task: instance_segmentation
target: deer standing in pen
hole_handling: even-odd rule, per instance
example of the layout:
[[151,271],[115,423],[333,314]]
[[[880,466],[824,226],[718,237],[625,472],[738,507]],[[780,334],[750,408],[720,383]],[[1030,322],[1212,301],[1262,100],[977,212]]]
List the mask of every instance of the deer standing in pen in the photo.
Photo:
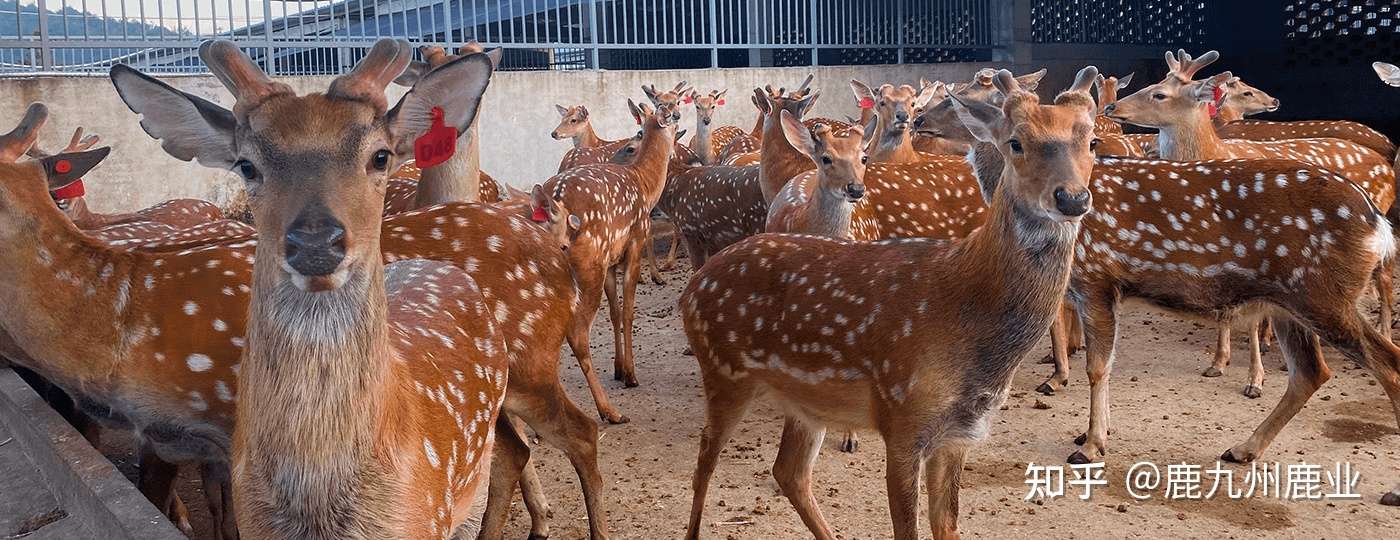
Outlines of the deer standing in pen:
[[[570,269],[557,234],[557,224],[570,222],[562,205],[541,210],[552,232],[547,232],[530,220],[536,212],[516,210],[510,203],[500,206],[453,203],[393,216],[384,221],[379,244],[385,262],[421,258],[447,262],[466,270],[479,286],[489,311],[503,336],[510,363],[510,388],[502,410],[531,424],[546,443],[562,448],[579,473],[594,539],[606,536],[601,503],[602,482],[596,464],[596,425],[566,397],[558,380],[558,352],[574,316],[576,303]],[[407,118],[399,111],[428,111],[435,97],[456,100],[442,105],[447,111],[462,110],[464,117],[456,120],[467,124],[489,76],[491,63],[473,55],[450,63],[421,80],[385,118],[367,114],[361,121],[393,124],[393,118]],[[196,152],[175,141],[191,127],[175,120],[169,109],[203,102],[127,69],[113,79],[132,108],[146,116],[144,123],[175,157],[191,158]],[[514,436],[514,429],[498,429],[501,470],[493,465],[492,484],[484,527],[498,538],[511,492],[529,456],[529,448]],[[532,533],[546,537],[542,496],[536,486],[533,494],[526,492],[526,504],[533,517]],[[242,54],[229,59],[253,84],[252,92],[264,87],[265,78]],[[601,414],[612,422],[627,421],[607,404],[606,396],[595,392]],[[371,105],[335,95],[328,105],[370,109]],[[582,366],[589,362],[586,337],[579,343],[570,339]],[[382,86],[377,81],[360,90],[370,93],[366,101],[382,101]],[[317,94],[302,98],[276,93],[273,102],[296,106],[295,101],[319,98]],[[217,167],[233,157],[199,155],[203,164]],[[205,103],[214,117],[231,113]],[[595,389],[599,389],[590,367],[585,370]],[[427,129],[427,118],[420,118],[415,128]],[[528,488],[533,476],[527,471],[522,488]],[[354,122],[342,129],[358,130]]]
[[[1225,160],[1184,162],[1126,159],[1100,159],[1093,172],[1094,211],[1083,223],[1075,249],[1076,255],[1067,298],[1076,307],[1084,327],[1092,399],[1089,430],[1075,441],[1084,447],[1070,456],[1071,463],[1082,463],[1103,455],[1109,430],[1107,383],[1117,347],[1117,308],[1123,297],[1139,297],[1161,306],[1214,319],[1244,312],[1269,312],[1277,325],[1280,345],[1289,368],[1289,385],[1277,407],[1247,441],[1225,452],[1226,461],[1254,461],[1330,374],[1317,346],[1318,336],[1370,370],[1382,384],[1400,423],[1400,350],[1360,317],[1358,302],[1374,269],[1395,250],[1391,227],[1369,196],[1350,180],[1323,168],[1286,160]],[[993,176],[1005,166],[995,148],[978,143],[972,155],[980,179]],[[1067,366],[1064,329],[1051,327],[1057,362]],[[968,110],[995,111],[995,106],[967,101]],[[1297,227],[1298,219],[1307,221],[1307,228]]]
[[1130,85],[1134,73],[1130,73],[1122,78],[1100,75],[1095,82],[1095,88],[1097,96],[1097,113],[1095,117],[1095,131],[1098,136],[1123,134],[1122,126],[1103,114],[1103,108],[1107,105],[1117,101],[1119,91]]
[[[873,111],[873,116],[868,119],[862,119],[859,124],[861,128],[872,131],[870,145],[867,149],[870,161],[874,163],[916,163],[930,160],[933,155],[916,150],[914,143],[911,122],[919,110],[927,106],[937,94],[937,85],[924,86],[918,89],[908,85],[895,86],[890,84],[884,84],[873,90],[865,83],[852,79],[850,85],[863,111]],[[938,154],[958,154],[956,147],[941,148]],[[867,103],[872,105],[868,108],[864,107]]]
[[780,119],[785,137],[791,145],[814,162],[816,168],[798,175],[790,180],[788,187],[801,194],[801,200],[793,204],[772,206],[766,221],[765,232],[810,234],[840,239],[851,239],[851,216],[858,201],[864,196],[865,188],[862,182],[868,158],[863,148],[866,144],[860,125],[839,133],[821,124],[810,130],[786,110],[781,110]]
[[1385,135],[1363,124],[1353,121],[1337,120],[1273,121],[1243,119],[1245,116],[1278,110],[1280,104],[1279,100],[1235,77],[1231,77],[1224,85],[1225,95],[1215,119],[1216,131],[1222,138],[1270,141],[1309,138],[1332,138],[1346,140],[1365,146],[1386,158],[1396,154],[1396,145]]
[[[855,243],[809,236],[762,235],[746,240],[715,257],[690,280],[678,303],[703,379],[707,413],[693,485],[694,496],[687,538],[698,538],[709,482],[721,450],[753,400],[763,394],[778,400],[787,416],[773,475],[807,527],[819,539],[835,538],[811,491],[811,472],[827,425],[878,428],[887,443],[886,485],[896,540],[916,539],[920,476],[928,487],[930,520],[935,538],[957,538],[958,491],[963,462],[975,441],[985,438],[992,415],[1006,397],[1015,367],[1056,315],[1066,287],[1079,220],[1089,210],[1093,100],[1086,94],[1096,70],[1088,67],[1054,105],[1041,105],[1033,93],[1019,91],[1007,71],[996,78],[1010,90],[1003,116],[985,119],[978,127],[1012,156],[996,189],[986,194],[992,208],[988,222],[965,239],[951,241],[908,239],[893,242]],[[810,313],[811,321],[792,315]]]
[[[1177,161],[1238,158],[1251,159],[1271,158],[1290,159],[1327,168],[1348,178],[1363,188],[1383,212],[1389,210],[1395,198],[1395,173],[1388,160],[1358,144],[1338,139],[1298,139],[1267,142],[1220,138],[1211,123],[1210,111],[1221,98],[1222,87],[1232,76],[1228,71],[1203,81],[1191,81],[1194,74],[1218,58],[1218,53],[1211,51],[1196,59],[1181,51],[1180,58],[1170,52],[1165,55],[1171,71],[1163,81],[1145,88],[1108,106],[1105,113],[1122,121],[1159,129],[1158,148],[1163,158]],[[1391,269],[1393,261],[1387,260],[1377,272],[1375,280],[1381,308],[1380,326],[1388,331],[1391,326],[1393,297]],[[1203,375],[1219,377],[1230,358],[1230,322],[1224,319],[1219,326],[1220,333],[1215,360]],[[1252,366],[1252,383],[1246,390],[1246,395],[1257,397],[1263,366],[1256,361]],[[1259,328],[1256,322],[1251,340],[1253,358],[1259,358]]]
[[696,112],[697,126],[688,147],[698,158],[701,164],[706,165],[716,164],[719,153],[738,136],[743,135],[743,130],[733,126],[713,127],[714,115],[717,107],[723,106],[726,102],[724,96],[728,90],[715,90],[703,95],[692,89],[686,92],[682,99],[684,103],[693,104]]

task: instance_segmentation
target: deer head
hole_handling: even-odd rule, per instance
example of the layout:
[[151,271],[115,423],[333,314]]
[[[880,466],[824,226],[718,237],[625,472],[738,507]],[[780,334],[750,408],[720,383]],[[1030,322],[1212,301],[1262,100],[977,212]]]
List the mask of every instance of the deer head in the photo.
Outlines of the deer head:
[[659,109],[663,105],[667,106],[670,112],[673,116],[673,121],[680,121],[680,105],[683,98],[691,90],[685,81],[680,81],[673,89],[665,91],[657,91],[654,85],[646,85],[641,88],[653,105]]
[[581,219],[576,215],[571,214],[562,200],[557,199],[547,194],[541,185],[537,184],[531,190],[530,199],[531,219],[545,228],[548,232],[551,239],[555,240],[563,251],[567,251],[572,244],[574,236],[582,225]]
[[[955,85],[951,93],[956,93],[968,99],[999,105],[1004,96],[998,89],[994,82],[997,71],[989,68],[984,68],[975,73],[972,81]],[[1023,90],[1034,93],[1047,72],[1046,68],[1035,72],[1015,77],[1016,81]]]
[[1101,74],[1097,77],[1094,83],[1094,87],[1096,91],[1100,110],[1106,105],[1117,101],[1119,92],[1129,86],[1135,73],[1131,73],[1121,78],[1110,76],[1106,77]]
[[259,232],[258,259],[270,274],[258,276],[280,291],[288,284],[302,291],[316,292],[338,289],[353,277],[372,280],[367,271],[380,269],[379,235],[382,209],[388,175],[414,154],[415,141],[438,121],[460,134],[470,128],[493,69],[486,55],[470,55],[449,62],[423,76],[392,110],[387,105],[384,88],[404,71],[411,58],[408,43],[381,39],[352,71],[333,80],[327,92],[297,96],[289,87],[271,81],[236,45],[227,41],[205,42],[199,56],[237,100],[232,111],[174,89],[127,66],[113,66],[111,79],[130,108],[143,116],[142,125],[173,157],[198,160],[204,165],[234,170],[243,177]]
[[394,79],[394,83],[411,88],[427,73],[460,58],[475,54],[485,54],[491,62],[493,69],[498,67],[503,56],[504,49],[498,48],[488,52],[477,41],[470,41],[460,47],[455,55],[447,52],[442,46],[422,46],[418,49],[421,61],[411,61],[402,73]]
[[1230,77],[1223,85],[1225,94],[1222,107],[1228,108],[1242,116],[1247,116],[1265,112],[1274,112],[1280,107],[1280,101],[1263,91],[1244,82],[1238,77]]
[[849,202],[854,203],[863,197],[865,190],[863,180],[868,159],[864,150],[863,129],[859,126],[854,126],[842,133],[835,133],[828,125],[818,124],[809,130],[792,114],[785,110],[780,112],[783,132],[790,145],[816,163],[819,182],[818,188],[828,194],[843,198]]
[[873,107],[884,127],[884,132],[878,134],[882,140],[888,137],[902,137],[909,129],[912,118],[916,116],[918,110],[926,106],[936,95],[936,85],[931,84],[917,89],[909,85],[900,85],[884,84],[873,90],[865,83],[853,79],[850,83],[856,99],[862,108]]
[[1382,81],[1391,86],[1400,87],[1400,67],[1387,63],[1378,61],[1372,64],[1373,68]]
[[1166,53],[1166,61],[1171,70],[1161,82],[1149,86],[1104,107],[1104,114],[1113,119],[1145,127],[1158,128],[1181,123],[1184,119],[1209,118],[1211,108],[1217,107],[1225,92],[1224,85],[1232,76],[1228,71],[1203,81],[1192,81],[1194,75],[1219,57],[1218,51],[1210,51],[1195,59],[1180,50],[1180,59],[1170,51]]
[[20,161],[35,143],[39,130],[47,120],[48,110],[41,102],[30,105],[20,123],[10,132],[0,136],[0,237],[8,242],[13,240],[26,241],[25,236],[34,234],[36,218],[48,212],[57,212],[50,194],[75,182],[101,162],[110,153],[110,148],[104,147],[93,150],[65,152],[36,159]]
[[1006,97],[1001,107],[955,95],[950,98],[952,108],[977,140],[995,146],[1005,161],[1001,179],[979,178],[985,198],[990,204],[1000,189],[1002,196],[1009,196],[1021,213],[1054,221],[1076,221],[1089,210],[1091,203],[1088,181],[1094,162],[1093,118],[1096,104],[1088,92],[1099,71],[1090,65],[1079,72],[1072,86],[1057,97],[1052,105],[1043,105],[1035,94],[1023,89],[1009,71],[1003,70],[995,74],[994,85]]
[[561,120],[551,133],[551,137],[556,140],[561,140],[574,137],[582,133],[590,127],[589,112],[583,104],[566,108],[556,104],[556,110],[561,116]]
[[700,123],[707,126],[712,123],[714,113],[716,108],[725,104],[724,96],[728,90],[715,90],[706,95],[702,95],[692,89],[686,95],[684,100],[693,103],[696,108],[696,112]]

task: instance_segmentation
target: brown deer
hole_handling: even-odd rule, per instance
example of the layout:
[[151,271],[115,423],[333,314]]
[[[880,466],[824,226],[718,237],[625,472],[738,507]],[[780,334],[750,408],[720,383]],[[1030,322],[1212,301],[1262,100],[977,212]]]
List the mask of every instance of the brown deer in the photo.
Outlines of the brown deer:
[[[600,498],[602,483],[596,464],[596,425],[570,402],[558,383],[558,351],[572,322],[575,300],[568,262],[557,240],[551,241],[548,233],[510,208],[468,204],[446,204],[391,217],[383,222],[379,245],[385,262],[419,258],[448,262],[467,271],[481,287],[481,296],[505,339],[504,350],[509,355],[511,384],[503,410],[526,420],[547,442],[563,449],[579,473],[595,539],[606,535]],[[466,116],[455,120],[470,125],[472,111],[490,75],[490,62],[469,55],[427,75],[393,111],[428,111],[434,97],[456,100],[441,104],[444,109],[460,111]],[[197,100],[138,74],[133,78],[113,78],[136,110],[146,115],[146,125],[161,128],[151,133],[165,139],[187,128],[181,123],[158,123],[153,118],[170,118],[167,111],[152,107],[155,103],[177,106]],[[272,103],[288,100],[289,107],[304,99],[321,99],[329,106],[366,107],[360,122],[394,125],[395,116],[385,117],[384,109],[373,104],[383,101],[382,87],[377,80],[360,89],[368,96],[364,101],[314,95],[302,99],[277,92]],[[513,471],[498,471],[518,477],[530,450],[513,436],[514,430],[501,430],[501,457]],[[516,481],[493,482],[488,509],[486,530],[502,525],[503,511]],[[231,59],[245,78],[258,82],[267,80],[245,57],[233,51]],[[544,536],[542,501],[534,503],[528,492],[525,498],[535,520],[533,532]],[[605,395],[597,403],[611,421],[626,421],[607,404]],[[586,339],[581,346],[570,341],[582,364],[588,362]],[[190,155],[191,150],[168,142],[165,147],[178,157]],[[413,140],[414,132],[408,132],[395,151],[403,153],[402,143]],[[212,160],[229,160],[232,156],[208,156]],[[351,124],[340,129],[356,130],[353,115]],[[230,114],[218,108],[210,115]],[[393,77],[389,66],[382,74]],[[381,50],[395,44],[384,41]]]
[[[1072,89],[1050,105],[1041,105],[1036,95],[1020,90],[1008,71],[996,76],[1011,96],[994,117],[979,114],[979,130],[1013,156],[996,191],[987,193],[993,209],[986,224],[963,240],[945,241],[850,242],[811,236],[763,235],[748,239],[713,258],[689,283],[678,302],[683,322],[702,374],[707,413],[693,485],[694,496],[687,538],[698,538],[709,482],[721,450],[754,398],[764,394],[777,399],[787,413],[773,475],[809,529],[819,539],[835,538],[811,491],[811,471],[827,425],[877,428],[887,444],[886,482],[895,539],[916,539],[920,477],[928,487],[930,520],[935,538],[957,538],[957,501],[963,461],[974,442],[986,437],[991,418],[1007,395],[1014,369],[1057,313],[1067,282],[1079,220],[1089,210],[1093,100],[1086,93],[1096,69],[1086,68]],[[847,279],[843,269],[864,269],[858,279]]]
[[792,190],[799,198],[794,204],[772,205],[766,221],[765,232],[810,234],[841,239],[852,239],[851,216],[858,201],[864,196],[865,188],[862,182],[868,157],[863,149],[866,142],[860,125],[839,133],[822,124],[810,130],[799,122],[792,114],[785,110],[780,112],[782,127],[785,137],[793,147],[814,162],[816,168],[798,175],[789,181],[784,191]]
[[[1280,107],[1280,101],[1265,92],[1246,83],[1238,77],[1229,77],[1222,86],[1224,97],[1218,104],[1217,114],[1212,118],[1218,132],[1226,125],[1241,120],[1246,116],[1275,111]],[[1222,138],[1242,138],[1229,136],[1222,133]],[[1300,138],[1316,138],[1314,137],[1296,137]]]
[[[1109,427],[1107,383],[1116,345],[1118,305],[1124,297],[1139,297],[1160,306],[1215,319],[1249,311],[1270,313],[1277,325],[1280,344],[1289,367],[1289,385],[1280,403],[1249,440],[1225,453],[1225,461],[1253,461],[1330,374],[1316,346],[1318,336],[1367,368],[1381,381],[1400,421],[1400,350],[1362,319],[1357,304],[1374,269],[1395,250],[1391,227],[1369,196],[1352,182],[1323,168],[1287,160],[1230,160],[1183,162],[1101,158],[1093,171],[1095,209],[1081,227],[1067,299],[1077,308],[1085,333],[1092,400],[1089,431],[1075,441],[1084,446],[1069,458],[1078,464],[1103,455]],[[992,147],[979,144],[973,151],[980,179],[990,177],[1005,167]],[[1058,359],[1065,358],[1063,330],[1052,329]],[[1307,230],[1295,226],[1299,215],[1308,221]]]
[[[465,132],[491,72],[490,60],[472,55],[425,78],[408,96],[415,106],[388,111],[383,88],[409,64],[408,44],[382,39],[351,72],[335,79],[327,93],[302,96],[271,80],[229,41],[208,42],[200,56],[237,100],[228,122],[163,124],[159,110],[176,104],[137,107],[169,153],[226,163],[245,177],[260,238],[253,270],[246,348],[238,375],[240,393],[233,447],[234,498],[240,531],[254,538],[306,536],[448,538],[471,522],[488,474],[496,416],[506,391],[507,348],[475,283],[462,270],[443,263],[413,261],[384,266],[379,251],[383,185],[430,121],[427,110],[434,105],[449,113],[448,122]],[[177,98],[173,93],[148,94],[149,85],[123,97],[136,101]],[[449,70],[467,72],[461,78],[476,84],[438,84]],[[198,141],[213,139],[229,144],[199,146]],[[184,141],[174,134],[204,135]]]
[[1100,137],[1107,135],[1118,135],[1123,133],[1122,126],[1103,114],[1103,109],[1106,105],[1117,101],[1119,91],[1129,86],[1135,73],[1131,73],[1121,78],[1110,76],[1106,77],[1101,74],[1095,81],[1098,111],[1095,117],[1095,132]]
[[1361,123],[1344,120],[1272,121],[1243,119],[1247,116],[1278,110],[1280,101],[1262,90],[1247,84],[1236,77],[1231,77],[1224,85],[1225,96],[1214,119],[1217,133],[1224,139],[1279,140],[1310,138],[1332,138],[1346,140],[1362,145],[1384,156],[1395,155],[1396,145],[1385,135]]
[[[1210,119],[1210,111],[1221,98],[1222,87],[1232,76],[1228,71],[1203,81],[1192,81],[1193,75],[1219,57],[1218,53],[1211,51],[1196,59],[1180,50],[1180,58],[1168,51],[1166,58],[1171,71],[1162,82],[1152,85],[1107,107],[1107,114],[1122,121],[1159,129],[1158,148],[1162,158],[1178,161],[1209,159],[1253,159],[1270,158],[1289,159],[1324,167],[1343,175],[1362,187],[1383,211],[1389,210],[1395,198],[1395,174],[1388,160],[1360,145],[1339,139],[1299,139],[1268,142],[1219,138]],[[1376,276],[1377,293],[1381,300],[1381,328],[1391,328],[1392,309],[1391,261],[1387,260]],[[1229,360],[1229,320],[1220,322],[1220,335],[1215,362],[1204,374],[1218,377]],[[1246,388],[1246,395],[1259,393],[1256,384]],[[1251,342],[1257,345],[1259,338],[1253,335]],[[1256,373],[1252,379],[1262,379],[1262,374]],[[1256,365],[1253,370],[1261,370],[1262,366]],[[1251,351],[1256,359],[1258,351]]]
[[[916,150],[912,134],[911,122],[917,115],[936,95],[937,86],[924,86],[918,89],[908,85],[895,86],[891,84],[884,84],[873,90],[863,82],[854,79],[849,82],[862,111],[873,111],[873,116],[868,119],[862,119],[859,124],[864,129],[873,131],[868,151],[870,161],[876,163],[916,163],[929,160],[931,156]],[[938,154],[958,154],[950,148]],[[869,109],[863,106],[868,103],[873,104]]]
[[687,104],[693,104],[696,112],[697,126],[688,147],[699,159],[701,164],[710,165],[718,163],[717,157],[725,147],[737,137],[745,133],[735,126],[712,127],[715,110],[726,103],[724,96],[727,90],[715,90],[703,95],[690,88],[681,100]]
[[[677,113],[665,102],[654,110],[646,106],[640,107],[629,101],[629,108],[644,132],[635,160],[627,165],[609,163],[585,165],[556,175],[544,183],[545,190],[582,218],[583,225],[576,234],[569,256],[579,286],[581,315],[574,320],[574,334],[584,341],[602,295],[607,295],[615,342],[614,377],[628,387],[637,386],[631,343],[636,284],[640,274],[641,256],[650,239],[650,214],[665,187],[667,167],[674,145]],[[624,270],[622,298],[619,306],[615,273],[619,268]]]
[[603,139],[597,134],[592,125],[588,109],[585,105],[579,105],[567,107],[555,104],[555,108],[561,117],[560,123],[550,132],[551,137],[556,140],[571,139],[574,148],[591,148],[611,144],[618,141]]

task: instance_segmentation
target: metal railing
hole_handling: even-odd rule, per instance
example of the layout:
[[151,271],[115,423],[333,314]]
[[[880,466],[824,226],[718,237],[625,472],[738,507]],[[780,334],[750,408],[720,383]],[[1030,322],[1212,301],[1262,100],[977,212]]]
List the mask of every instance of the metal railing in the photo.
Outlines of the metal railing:
[[416,44],[459,44],[473,38],[488,47],[507,47],[504,69],[632,69],[942,61],[952,59],[990,59],[999,20],[998,0],[0,0],[0,73],[104,73],[113,63],[125,63],[153,73],[199,73],[205,71],[196,54],[199,42],[212,38],[234,39],[271,74],[286,75],[339,73],[359,59],[374,41],[385,36],[406,39]]

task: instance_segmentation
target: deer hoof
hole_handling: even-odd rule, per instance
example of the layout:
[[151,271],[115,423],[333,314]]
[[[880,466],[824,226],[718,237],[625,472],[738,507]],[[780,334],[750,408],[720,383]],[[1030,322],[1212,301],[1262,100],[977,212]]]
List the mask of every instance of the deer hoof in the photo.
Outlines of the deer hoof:
[[688,356],[695,356],[695,354],[693,350],[690,346],[687,346],[682,352],[683,355]]
[[1087,456],[1080,451],[1076,451],[1068,457],[1067,462],[1071,464],[1087,464],[1093,462]]
[[1048,382],[1044,382],[1036,388],[1036,392],[1049,396],[1056,394],[1054,388]]
[[1252,399],[1256,399],[1262,396],[1262,388],[1258,386],[1250,384],[1246,386],[1243,391],[1243,395],[1247,397]]
[[615,412],[601,415],[603,420],[609,424],[616,425],[625,424],[630,422],[630,418],[619,413]]
[[1206,377],[1211,378],[1219,377],[1223,375],[1222,371],[1213,366],[1209,366],[1211,367],[1206,368],[1202,374],[1202,376]]
[[1400,506],[1400,494],[1395,491],[1391,491],[1382,496],[1380,500],[1380,504],[1388,506]]
[[843,440],[839,450],[844,453],[856,453],[859,447],[859,441],[853,437],[850,437]]
[[634,388],[640,385],[638,381],[635,377],[636,376],[628,375],[626,376],[620,376],[619,378],[623,383],[624,388]]
[[1053,355],[1045,355],[1039,360],[1038,364],[1053,364],[1054,360]]
[[1241,458],[1236,456],[1233,449],[1229,449],[1222,454],[1220,459],[1225,462],[1234,463],[1248,463],[1254,461],[1254,457],[1245,457]]

